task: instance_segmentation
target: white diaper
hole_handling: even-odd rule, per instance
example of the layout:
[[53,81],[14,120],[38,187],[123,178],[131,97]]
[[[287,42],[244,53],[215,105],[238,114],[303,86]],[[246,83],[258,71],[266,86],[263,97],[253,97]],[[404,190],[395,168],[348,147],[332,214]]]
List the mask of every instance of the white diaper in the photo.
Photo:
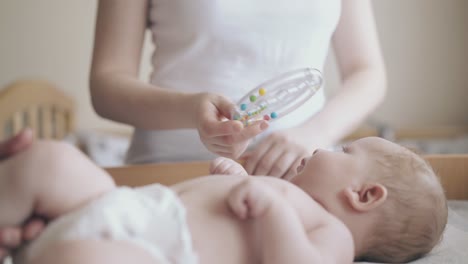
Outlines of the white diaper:
[[75,240],[80,239],[103,240],[117,240],[131,242],[147,250],[159,263],[182,264],[188,264],[197,263],[197,259],[193,250],[191,238],[186,220],[186,211],[179,199],[171,189],[158,184],[134,189],[125,187],[121,187],[106,194],[82,208],[69,214],[63,216],[52,222],[40,236],[23,251],[21,259],[25,260],[32,259],[54,242],[58,240]]

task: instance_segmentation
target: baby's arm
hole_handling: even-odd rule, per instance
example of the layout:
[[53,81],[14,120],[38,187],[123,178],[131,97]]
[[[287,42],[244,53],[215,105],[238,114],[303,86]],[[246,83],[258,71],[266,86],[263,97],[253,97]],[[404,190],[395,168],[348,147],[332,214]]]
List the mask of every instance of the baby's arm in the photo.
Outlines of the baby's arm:
[[38,142],[23,152],[5,161],[0,163],[0,226],[6,226],[19,225],[26,219],[34,213],[45,217],[49,219],[57,217],[85,203],[95,197],[115,187],[114,183],[107,173],[95,165],[77,149],[65,143],[46,141],[48,142]]
[[[351,263],[353,259],[352,244],[352,239],[350,240],[346,237],[347,233],[338,232],[334,225],[326,223],[318,216],[315,225],[311,223],[308,231],[306,230],[297,212],[280,193],[263,182],[251,178],[238,185],[231,191],[228,202],[232,211],[241,219],[253,219],[256,231],[261,241],[260,254],[263,263],[274,264],[297,263]],[[338,245],[340,243],[329,243],[337,240],[344,240],[344,245],[350,245],[342,250]],[[340,251],[338,257],[336,250]]]

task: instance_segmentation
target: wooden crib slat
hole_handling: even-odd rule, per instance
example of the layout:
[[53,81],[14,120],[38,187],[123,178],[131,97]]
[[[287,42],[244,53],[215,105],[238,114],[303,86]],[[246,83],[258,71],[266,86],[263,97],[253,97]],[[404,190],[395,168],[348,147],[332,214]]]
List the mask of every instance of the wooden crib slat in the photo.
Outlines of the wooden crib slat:
[[12,117],[12,134],[15,134],[22,130],[24,127],[24,121],[23,116],[24,118],[23,112],[16,112]]
[[38,138],[38,110],[37,106],[33,105],[32,104],[26,111],[27,119],[27,123],[26,125],[32,129],[35,138]]
[[75,116],[72,112],[68,111],[64,111],[65,123],[65,136],[73,131],[74,131],[75,127],[74,128],[75,122]]
[[13,120],[11,119],[4,121],[2,128],[2,136],[3,138],[10,137],[13,133]]
[[27,123],[20,126],[18,121],[15,129],[26,125],[34,129],[36,138],[48,138],[63,139],[55,134],[56,132],[54,123],[53,109],[56,107],[61,109],[61,111],[66,112],[67,116],[65,119],[65,132],[59,131],[62,136],[68,133],[72,132],[74,119],[74,104],[73,99],[65,94],[54,85],[47,81],[41,80],[19,80],[0,90],[0,125],[4,128],[0,130],[0,140],[11,136],[10,132],[13,127],[12,118],[16,112],[26,112]]
[[55,108],[53,112],[54,118],[53,116],[54,123],[55,137],[58,138],[62,138],[66,135],[67,131],[65,119],[66,118],[65,115],[66,115],[61,109]]
[[53,133],[52,114],[50,106],[46,105],[45,105],[40,108],[42,115],[42,137],[45,139],[49,139],[53,138]]

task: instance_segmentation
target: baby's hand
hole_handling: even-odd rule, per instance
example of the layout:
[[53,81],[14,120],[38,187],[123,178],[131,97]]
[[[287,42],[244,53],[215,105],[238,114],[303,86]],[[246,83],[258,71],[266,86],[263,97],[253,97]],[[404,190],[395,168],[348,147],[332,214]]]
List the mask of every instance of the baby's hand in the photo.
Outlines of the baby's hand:
[[222,157],[219,157],[215,159],[210,163],[210,174],[217,174],[232,175],[236,175],[247,176],[248,175],[245,169],[240,164],[235,161],[234,160]]
[[274,201],[277,195],[273,189],[269,186],[263,184],[258,180],[251,178],[243,181],[234,187],[230,192],[228,199],[228,203],[230,208],[236,216],[241,219],[256,218],[260,217],[265,214],[274,203]]

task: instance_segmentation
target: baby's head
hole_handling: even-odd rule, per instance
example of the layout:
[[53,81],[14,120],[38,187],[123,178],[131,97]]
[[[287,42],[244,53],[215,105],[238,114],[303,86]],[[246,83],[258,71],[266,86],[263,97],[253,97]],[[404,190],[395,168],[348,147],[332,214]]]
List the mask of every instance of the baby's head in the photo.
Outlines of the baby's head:
[[405,148],[381,138],[370,137],[358,140],[343,148],[343,152],[332,152],[324,150],[318,150],[298,168],[298,175],[291,181],[303,189],[330,212],[342,220],[348,227],[354,236],[356,251],[356,258],[369,261],[390,262],[406,262],[422,256],[427,253],[439,242],[447,221],[447,206],[443,190],[438,179],[430,167],[422,158]]

